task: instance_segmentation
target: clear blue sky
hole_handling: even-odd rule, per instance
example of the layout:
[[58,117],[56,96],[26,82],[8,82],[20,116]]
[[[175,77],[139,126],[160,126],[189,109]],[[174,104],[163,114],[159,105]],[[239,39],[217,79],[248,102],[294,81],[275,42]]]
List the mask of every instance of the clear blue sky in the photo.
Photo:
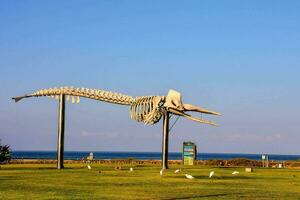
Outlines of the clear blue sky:
[[[142,95],[166,95],[170,87],[182,93],[184,102],[198,105],[221,112],[225,116],[209,118],[220,124],[218,128],[201,125],[181,118],[172,131],[170,138],[170,151],[180,151],[182,142],[186,140],[191,140],[197,143],[199,152],[273,153],[290,154],[300,154],[300,12],[300,1],[253,1],[175,1],[0,1],[0,138],[15,150],[55,150],[57,135],[57,102],[49,98],[28,99],[16,104],[9,98],[43,88],[58,86],[71,86],[87,87],[111,90],[135,96]],[[129,119],[129,108],[84,99],[79,105],[67,104],[66,150],[161,151],[161,124],[146,126]]]

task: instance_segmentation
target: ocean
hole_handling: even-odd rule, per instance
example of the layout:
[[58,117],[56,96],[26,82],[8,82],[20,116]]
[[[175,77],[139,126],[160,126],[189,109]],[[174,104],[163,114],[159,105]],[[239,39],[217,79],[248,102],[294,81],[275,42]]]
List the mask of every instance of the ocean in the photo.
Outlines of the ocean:
[[[161,152],[111,152],[93,151],[94,159],[128,159],[133,158],[131,159],[146,160],[157,160],[161,159]],[[262,156],[261,154],[249,154],[227,153],[197,153],[197,160],[209,160],[216,159],[227,160],[237,158],[245,158],[255,160],[261,160]],[[57,154],[56,151],[12,151],[12,159],[56,159]],[[85,158],[89,155],[90,151],[64,151],[64,158],[67,159],[77,160]],[[279,161],[292,160],[300,160],[300,155],[283,155],[269,154],[269,160]],[[182,153],[176,152],[169,152],[169,160],[182,160]]]

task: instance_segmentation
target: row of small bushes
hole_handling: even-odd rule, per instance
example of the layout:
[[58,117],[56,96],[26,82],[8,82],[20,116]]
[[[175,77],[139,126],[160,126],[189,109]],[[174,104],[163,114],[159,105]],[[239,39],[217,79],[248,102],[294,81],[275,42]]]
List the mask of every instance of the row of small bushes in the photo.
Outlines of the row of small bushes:
[[[199,160],[195,161],[195,165],[201,166],[202,165],[210,166],[227,167],[262,167],[262,162],[257,160],[253,160],[242,158],[235,158],[237,159],[227,160]],[[140,165],[161,165],[161,161],[159,160],[146,160],[126,159],[113,159],[109,160],[95,160],[91,161],[81,160],[65,160],[64,163],[67,164],[77,164],[89,162],[91,163],[102,164],[108,164],[125,165],[129,164]],[[11,160],[10,164],[11,163],[20,164],[55,164],[58,162],[55,160],[30,160],[22,159],[20,160]],[[285,168],[286,167],[300,167],[300,161],[288,161],[283,163]],[[169,164],[175,164],[179,165],[182,164],[182,160],[171,160],[170,159]],[[270,161],[269,163],[269,167],[274,167],[278,166],[279,162]]]

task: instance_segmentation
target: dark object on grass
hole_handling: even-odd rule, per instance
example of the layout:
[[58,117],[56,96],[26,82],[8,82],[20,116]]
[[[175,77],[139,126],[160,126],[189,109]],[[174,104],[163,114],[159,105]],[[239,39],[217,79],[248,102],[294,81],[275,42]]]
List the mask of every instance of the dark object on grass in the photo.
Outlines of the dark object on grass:
[[121,170],[123,168],[121,166],[117,166],[116,165],[115,170]]
[[11,160],[11,154],[10,147],[7,145],[3,145],[5,146],[0,145],[0,163],[8,162],[7,163]]
[[101,170],[99,170],[98,173],[101,173]]

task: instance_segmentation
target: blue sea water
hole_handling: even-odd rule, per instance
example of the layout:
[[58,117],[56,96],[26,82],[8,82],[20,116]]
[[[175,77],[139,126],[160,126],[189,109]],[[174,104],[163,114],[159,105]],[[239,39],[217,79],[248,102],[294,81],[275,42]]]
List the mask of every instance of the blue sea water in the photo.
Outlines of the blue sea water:
[[[161,152],[107,152],[97,151],[93,153],[95,159],[125,159],[132,158],[142,160],[157,160],[161,159]],[[205,160],[218,159],[227,160],[237,158],[244,158],[256,160],[261,160],[261,154],[249,154],[227,153],[197,153],[197,160]],[[12,159],[56,159],[57,154],[56,151],[12,151]],[[79,160],[88,156],[90,152],[86,152],[82,151],[78,152],[74,151],[64,151],[64,158],[67,159]],[[300,155],[281,155],[269,154],[269,160],[281,161],[290,160],[300,160]],[[181,160],[182,154],[178,152],[169,152],[169,160]]]

